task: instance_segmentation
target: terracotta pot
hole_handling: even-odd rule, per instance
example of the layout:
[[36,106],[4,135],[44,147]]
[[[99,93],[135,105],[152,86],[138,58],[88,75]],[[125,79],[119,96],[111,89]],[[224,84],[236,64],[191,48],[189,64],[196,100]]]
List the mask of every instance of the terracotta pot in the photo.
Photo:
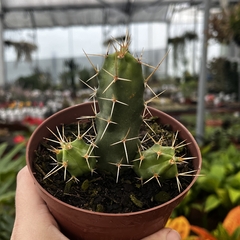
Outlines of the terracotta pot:
[[208,119],[210,120],[206,120],[206,126],[210,126],[215,127],[222,126],[223,122],[221,119]]
[[[33,166],[32,162],[34,158],[36,149],[43,138],[50,135],[48,128],[53,129],[61,124],[67,124],[76,121],[77,118],[81,116],[88,116],[93,115],[92,104],[94,103],[86,103],[74,106],[58,112],[47,119],[34,131],[28,143],[26,155],[27,160],[27,164],[39,193],[46,203],[49,209],[61,228],[63,233],[71,239],[106,240],[138,240],[155,232],[164,227],[172,211],[181,201],[187,193],[195,181],[197,177],[195,177],[189,186],[175,198],[159,206],[146,210],[131,213],[115,214],[94,212],[71,206],[57,199],[51,195],[44,189],[40,185],[35,179],[32,166]],[[174,131],[179,131],[179,136],[192,144],[188,145],[191,154],[197,158],[194,161],[194,168],[197,170],[196,174],[199,173],[201,165],[201,155],[197,144],[192,136],[184,126],[176,120],[170,116],[153,108],[149,108],[153,115],[160,117],[160,122],[171,125]]]

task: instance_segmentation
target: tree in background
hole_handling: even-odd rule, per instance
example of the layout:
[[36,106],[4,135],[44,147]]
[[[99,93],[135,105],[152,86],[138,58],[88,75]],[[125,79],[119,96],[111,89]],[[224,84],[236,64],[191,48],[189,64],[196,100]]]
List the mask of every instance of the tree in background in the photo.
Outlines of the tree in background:
[[51,86],[52,79],[50,74],[46,72],[44,72],[37,68],[35,68],[33,72],[30,76],[22,77],[18,78],[14,83],[24,89],[35,89],[46,90],[50,88]]
[[63,89],[67,89],[71,90],[72,94],[72,97],[75,97],[76,95],[76,84],[75,79],[77,75],[79,66],[78,65],[73,58],[71,58],[69,59],[64,61],[64,65],[66,69],[66,71],[62,72],[60,75],[60,77],[62,84]]

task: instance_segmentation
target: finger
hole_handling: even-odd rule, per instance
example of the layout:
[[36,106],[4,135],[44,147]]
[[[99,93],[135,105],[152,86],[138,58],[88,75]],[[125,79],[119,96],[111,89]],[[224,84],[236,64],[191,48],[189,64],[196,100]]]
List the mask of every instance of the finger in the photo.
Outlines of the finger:
[[172,229],[168,228],[163,228],[165,229],[160,230],[157,232],[141,240],[181,240],[181,238],[179,234],[179,233]]

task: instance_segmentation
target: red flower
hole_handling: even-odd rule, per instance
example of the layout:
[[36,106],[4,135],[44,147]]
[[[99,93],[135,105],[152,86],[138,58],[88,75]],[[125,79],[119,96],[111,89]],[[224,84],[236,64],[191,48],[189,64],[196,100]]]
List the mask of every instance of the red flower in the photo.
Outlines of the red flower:
[[20,135],[18,135],[13,138],[13,142],[16,144],[24,142],[26,140],[24,136]]
[[22,122],[26,124],[33,125],[40,125],[43,121],[44,120],[40,118],[26,117]]

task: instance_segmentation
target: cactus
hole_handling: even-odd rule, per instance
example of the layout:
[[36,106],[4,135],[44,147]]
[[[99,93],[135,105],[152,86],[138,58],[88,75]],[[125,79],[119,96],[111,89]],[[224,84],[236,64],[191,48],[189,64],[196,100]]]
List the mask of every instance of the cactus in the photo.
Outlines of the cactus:
[[170,146],[162,146],[162,139],[152,141],[155,143],[149,149],[145,150],[139,138],[140,127],[142,123],[147,122],[143,119],[147,110],[147,103],[144,103],[144,89],[148,86],[147,82],[160,65],[160,62],[150,76],[146,79],[143,77],[141,60],[132,56],[128,49],[130,43],[128,34],[124,42],[119,44],[119,50],[115,47],[115,52],[111,54],[106,54],[103,66],[99,71],[95,68],[98,79],[98,89],[94,92],[98,101],[99,111],[95,116],[96,130],[96,136],[84,140],[86,133],[81,135],[79,130],[77,135],[74,140],[69,140],[57,129],[58,134],[54,134],[60,145],[60,149],[54,148],[50,149],[57,155],[54,159],[56,166],[45,177],[49,176],[60,169],[63,168],[71,174],[71,179],[76,179],[82,175],[100,171],[108,172],[115,176],[117,183],[122,171],[130,166],[133,169],[143,184],[155,178],[161,187],[160,179],[176,178],[180,190],[181,185],[178,179],[178,170],[177,165],[187,159],[185,158],[176,156],[176,149],[186,144],[175,145],[177,133]]
[[[90,172],[92,173],[94,172],[94,168],[96,164],[96,160],[92,153],[94,148],[94,144],[87,144],[84,140],[84,135],[89,131],[86,131],[82,136],[80,133],[80,126],[78,123],[78,134],[73,141],[69,140],[65,137],[64,132],[61,134],[57,128],[58,135],[49,129],[56,138],[58,143],[61,144],[59,148],[52,147],[50,150],[56,154],[56,159],[52,158],[56,162],[56,166],[44,177],[46,178],[62,168],[65,168],[64,175],[64,180],[66,180],[66,171],[68,171],[72,176],[70,180],[75,179],[73,180],[78,181],[77,177]],[[45,138],[50,141],[55,142],[57,141],[51,139]]]
[[144,91],[144,79],[142,73],[141,63],[128,52],[128,44],[126,41],[124,45],[120,45],[120,50],[110,55],[106,55],[104,64],[102,68],[99,72],[99,86],[96,95],[98,102],[100,111],[96,116],[97,137],[95,143],[99,147],[95,149],[96,155],[100,157],[101,161],[99,161],[99,169],[113,172],[113,174],[122,166],[127,166],[130,164],[130,160],[134,158],[137,151],[139,130],[142,122],[142,114],[144,107],[143,95]]

